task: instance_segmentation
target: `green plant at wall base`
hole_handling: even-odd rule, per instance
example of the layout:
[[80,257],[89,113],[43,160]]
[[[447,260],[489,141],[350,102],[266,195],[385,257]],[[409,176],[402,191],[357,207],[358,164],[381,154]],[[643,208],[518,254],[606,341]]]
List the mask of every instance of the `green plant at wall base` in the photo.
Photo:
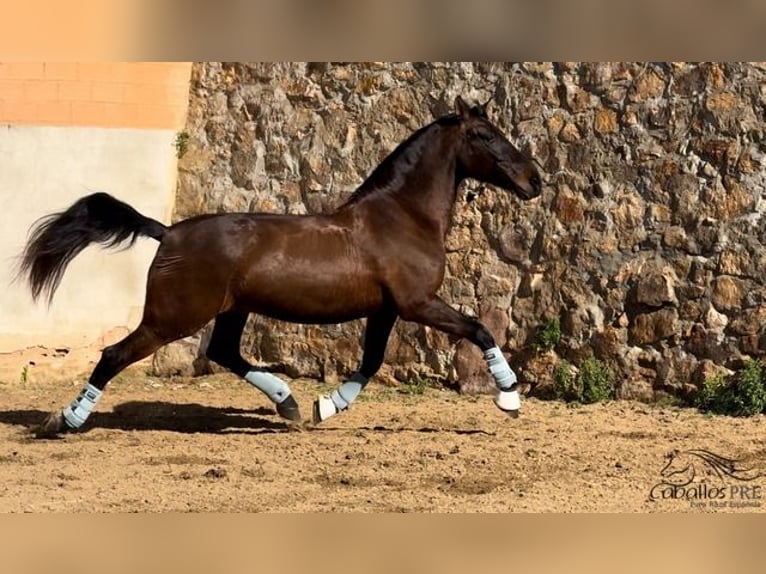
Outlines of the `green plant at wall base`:
[[187,132],[181,132],[176,135],[175,141],[176,153],[178,159],[181,159],[185,155],[188,150],[189,141],[190,137]]
[[559,320],[556,318],[552,318],[542,325],[538,326],[535,340],[534,347],[537,352],[543,352],[551,350],[557,346],[561,339],[561,333]]
[[615,376],[613,371],[608,365],[592,356],[590,356],[582,362],[578,376],[582,380],[583,403],[594,403],[609,400],[614,398],[615,383]]
[[22,368],[20,380],[23,385],[28,383],[29,377],[29,367],[30,366],[26,365]]
[[766,410],[766,368],[760,360],[751,360],[745,366],[740,373],[736,386],[737,391],[736,396],[736,402],[737,410],[747,416],[753,414],[757,414]]
[[405,393],[411,395],[421,395],[425,393],[426,389],[434,386],[432,381],[427,377],[420,376],[415,378],[411,381],[405,382],[403,388]]
[[726,392],[726,382],[723,373],[719,372],[705,378],[701,388],[696,398],[695,404],[701,410],[707,412],[711,412],[721,404],[721,399]]
[[569,402],[594,403],[614,399],[615,383],[615,376],[613,370],[606,364],[592,356],[582,361],[576,374],[572,365],[566,361],[559,363],[554,374],[554,391],[556,398]]
[[565,401],[579,401],[582,397],[582,389],[577,375],[574,370],[573,366],[567,360],[562,360],[556,367],[554,374],[554,394],[557,399]]
[[696,400],[697,407],[704,412],[734,416],[750,416],[763,412],[766,407],[766,368],[760,360],[751,360],[728,382],[722,372],[706,378]]

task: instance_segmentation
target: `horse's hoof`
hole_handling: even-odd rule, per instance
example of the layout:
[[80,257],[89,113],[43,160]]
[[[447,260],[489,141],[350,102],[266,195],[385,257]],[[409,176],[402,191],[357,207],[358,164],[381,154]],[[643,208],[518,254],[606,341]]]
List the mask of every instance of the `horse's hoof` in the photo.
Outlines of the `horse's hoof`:
[[320,423],[337,414],[338,410],[335,404],[328,395],[321,395],[313,402],[312,417],[312,421],[315,425]]
[[35,438],[42,439],[58,438],[60,434],[70,430],[64,419],[62,411],[58,411],[50,414],[41,425],[34,430],[34,434]]
[[518,391],[515,389],[508,391],[499,391],[494,400],[495,405],[502,411],[509,415],[512,418],[517,418],[519,415],[520,405],[520,397]]
[[299,407],[297,403],[291,394],[281,402],[276,404],[276,411],[281,417],[293,423],[301,423],[302,419]]

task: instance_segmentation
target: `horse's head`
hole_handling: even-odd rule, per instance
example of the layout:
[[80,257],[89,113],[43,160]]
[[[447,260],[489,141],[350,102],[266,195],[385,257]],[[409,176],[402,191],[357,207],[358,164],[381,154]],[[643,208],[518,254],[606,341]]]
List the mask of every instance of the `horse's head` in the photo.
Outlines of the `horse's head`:
[[531,199],[539,196],[542,190],[542,182],[535,164],[512,144],[499,129],[489,121],[486,111],[487,104],[470,106],[459,95],[455,101],[456,112],[460,120],[460,131],[462,140],[458,147],[458,169],[461,177],[469,177],[513,191],[522,199]]

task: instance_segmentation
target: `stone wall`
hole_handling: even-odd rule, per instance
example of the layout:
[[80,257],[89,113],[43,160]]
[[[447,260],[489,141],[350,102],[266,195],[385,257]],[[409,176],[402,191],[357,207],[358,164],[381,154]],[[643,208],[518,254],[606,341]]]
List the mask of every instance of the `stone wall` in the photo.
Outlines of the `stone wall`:
[[[542,198],[526,204],[497,189],[470,182],[459,195],[448,240],[448,271],[440,294],[459,309],[484,319],[528,385],[545,387],[559,358],[576,363],[590,353],[613,364],[619,375],[619,396],[650,400],[663,393],[686,395],[714,368],[735,368],[745,358],[762,354],[766,348],[764,178],[764,118],[766,64],[602,63],[233,64],[207,63],[194,66],[188,124],[189,150],[181,160],[175,220],[204,212],[253,211],[315,213],[333,209],[344,200],[388,152],[416,128],[449,111],[455,95],[494,103],[493,119],[517,145],[535,157],[544,168],[547,185]],[[286,373],[334,380],[354,369],[360,357],[361,322],[325,327],[288,325],[255,316],[246,331],[243,347],[251,356]],[[428,375],[459,383],[463,391],[482,391],[490,382],[476,362],[478,353],[465,342],[457,344],[433,330],[400,321],[388,348],[386,376],[401,378]],[[554,352],[539,354],[533,348],[536,328],[551,318],[560,319],[563,337]],[[478,194],[475,201],[467,202],[467,191]]]

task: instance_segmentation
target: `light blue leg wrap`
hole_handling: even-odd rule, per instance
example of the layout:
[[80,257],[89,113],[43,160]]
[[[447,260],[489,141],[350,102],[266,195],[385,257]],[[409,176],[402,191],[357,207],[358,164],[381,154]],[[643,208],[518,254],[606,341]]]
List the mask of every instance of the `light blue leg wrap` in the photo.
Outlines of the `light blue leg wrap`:
[[496,346],[484,352],[484,356],[493,377],[498,388],[503,391],[509,391],[512,386],[516,384],[517,380],[516,374],[511,369],[499,348]]
[[244,379],[263,392],[275,403],[280,403],[286,399],[291,393],[289,386],[284,382],[272,374],[264,371],[251,370],[246,373]]
[[81,427],[89,416],[102,395],[102,391],[88,383],[81,391],[77,398],[67,407],[63,410],[62,414],[68,426],[74,429]]
[[330,397],[338,411],[347,409],[352,402],[356,399],[368,381],[367,377],[356,371],[350,379],[342,384],[335,390],[331,393]]

